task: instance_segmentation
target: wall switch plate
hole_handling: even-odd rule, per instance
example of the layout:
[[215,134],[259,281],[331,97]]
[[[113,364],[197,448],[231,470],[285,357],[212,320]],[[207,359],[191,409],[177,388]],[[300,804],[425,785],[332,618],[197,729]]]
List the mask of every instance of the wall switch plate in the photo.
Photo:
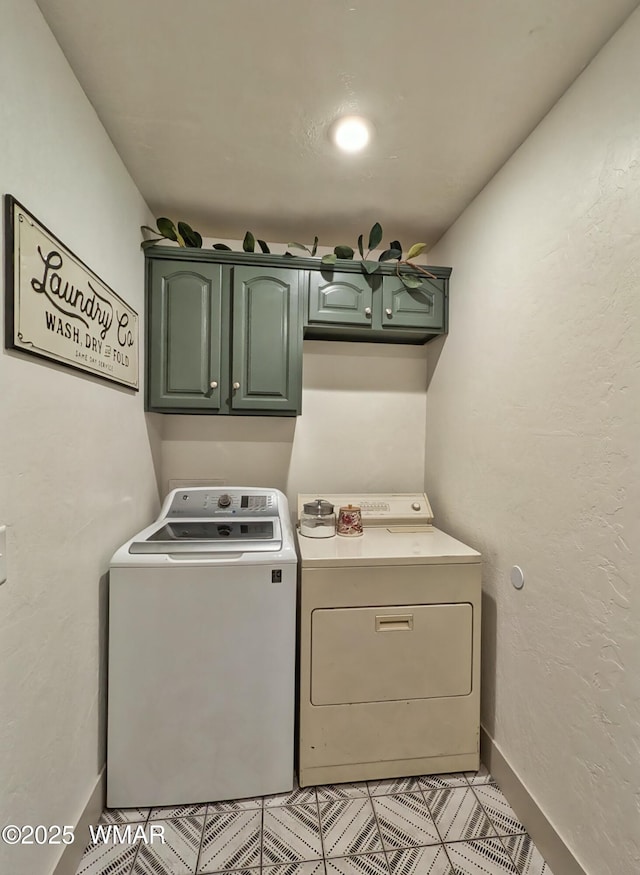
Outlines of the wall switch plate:
[[0,586],[6,581],[7,577],[6,545],[6,526],[0,526]]

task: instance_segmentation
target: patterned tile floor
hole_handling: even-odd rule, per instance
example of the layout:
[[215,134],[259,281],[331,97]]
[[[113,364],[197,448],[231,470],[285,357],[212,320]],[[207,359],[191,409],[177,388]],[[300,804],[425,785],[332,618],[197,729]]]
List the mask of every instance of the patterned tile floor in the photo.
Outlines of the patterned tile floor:
[[[100,822],[106,831],[110,825],[125,829],[130,826],[131,844],[120,843],[112,836],[87,847],[76,875],[206,875],[231,872],[235,875],[553,875],[493,779],[483,767],[476,773],[417,777],[301,789],[296,787],[292,793],[253,799],[165,808],[106,810]],[[164,829],[164,843],[159,842],[158,828]],[[149,842],[153,827],[156,840]]]

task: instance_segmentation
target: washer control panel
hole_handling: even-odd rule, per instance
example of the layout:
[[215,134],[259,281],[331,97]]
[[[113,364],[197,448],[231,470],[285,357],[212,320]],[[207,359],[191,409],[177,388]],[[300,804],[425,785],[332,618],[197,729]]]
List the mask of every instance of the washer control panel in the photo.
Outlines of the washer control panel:
[[169,518],[179,518],[190,517],[194,518],[239,517],[272,517],[278,515],[277,493],[273,490],[255,490],[199,487],[175,490],[167,496],[161,516]]

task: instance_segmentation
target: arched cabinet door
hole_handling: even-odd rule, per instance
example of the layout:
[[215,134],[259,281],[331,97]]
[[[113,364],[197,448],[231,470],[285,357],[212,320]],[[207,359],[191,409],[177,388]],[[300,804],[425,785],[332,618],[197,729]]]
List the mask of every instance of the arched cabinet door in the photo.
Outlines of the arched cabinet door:
[[324,271],[310,271],[309,290],[308,321],[309,325],[322,324],[370,326],[372,324],[373,290],[374,281],[360,273],[344,273]]
[[430,329],[442,331],[444,327],[444,280],[425,278],[418,288],[406,288],[399,278],[391,276],[384,276],[382,290],[381,327],[384,331],[399,328]]
[[217,412],[221,406],[228,368],[224,354],[224,342],[221,327],[225,318],[221,265],[201,262],[192,264],[182,261],[161,260],[150,263],[150,270],[147,305],[148,329],[148,360],[147,364],[148,404],[150,409],[186,409]]
[[299,285],[303,271],[261,267],[235,266],[233,270],[232,289],[232,324],[231,389],[230,402],[231,412],[259,412],[288,415],[300,414],[302,387],[302,311]]

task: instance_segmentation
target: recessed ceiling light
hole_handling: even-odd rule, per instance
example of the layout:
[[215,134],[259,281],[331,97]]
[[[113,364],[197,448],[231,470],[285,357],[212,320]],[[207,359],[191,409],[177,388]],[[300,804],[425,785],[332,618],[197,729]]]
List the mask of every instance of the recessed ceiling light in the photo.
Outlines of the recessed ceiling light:
[[356,116],[347,116],[336,121],[333,126],[331,134],[333,140],[337,147],[346,152],[353,153],[360,151],[365,148],[369,141],[371,136],[371,125],[366,119]]

